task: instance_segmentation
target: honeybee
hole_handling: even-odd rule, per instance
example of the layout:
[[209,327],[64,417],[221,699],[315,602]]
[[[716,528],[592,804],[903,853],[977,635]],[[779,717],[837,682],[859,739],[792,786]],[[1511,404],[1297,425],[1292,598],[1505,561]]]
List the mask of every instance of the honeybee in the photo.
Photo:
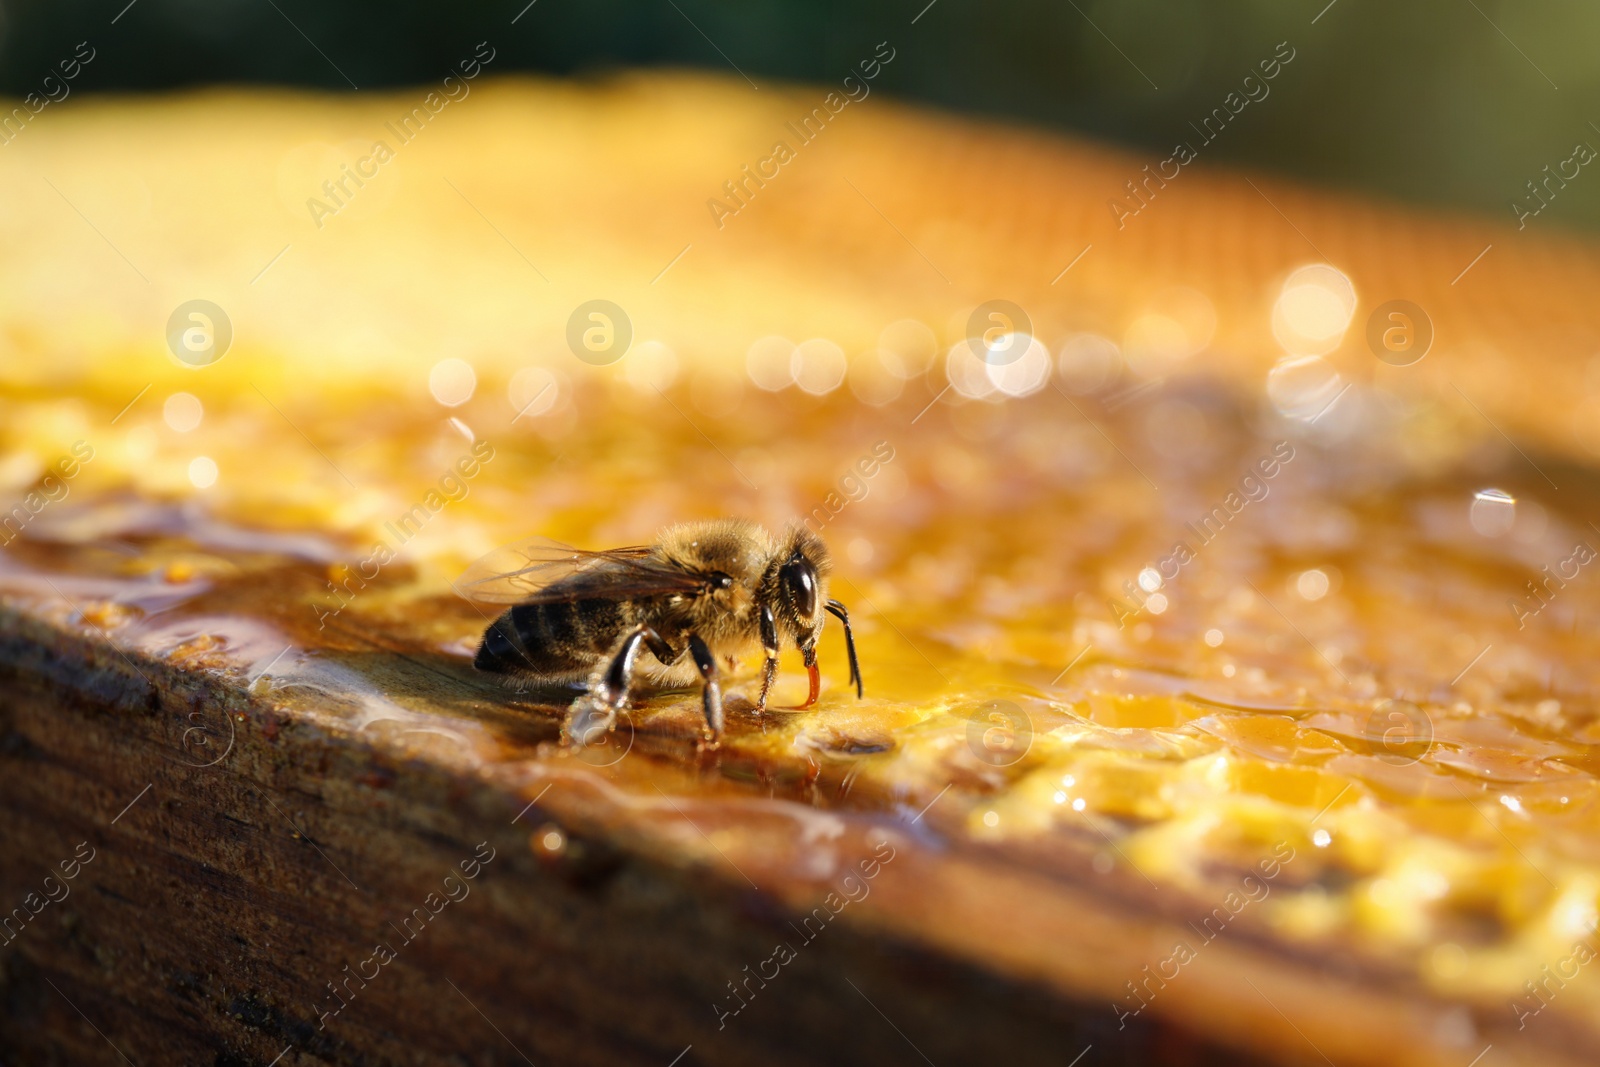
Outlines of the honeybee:
[[816,647],[828,613],[843,624],[851,682],[860,699],[863,688],[848,612],[842,603],[827,596],[832,560],[821,537],[798,525],[776,537],[752,521],[722,520],[678,524],[665,529],[654,544],[589,552],[539,538],[495,551],[477,562],[455,583],[458,593],[473,601],[511,605],[486,629],[474,659],[476,669],[503,676],[514,685],[584,685],[585,691],[573,704],[566,728],[569,741],[581,745],[609,730],[638,682],[654,688],[686,686],[701,680],[703,713],[708,740],[719,742],[725,727],[719,664],[732,664],[758,647],[765,656],[757,712],[764,711],[784,644],[798,648],[809,673],[809,695],[798,711],[815,705],[821,688]]

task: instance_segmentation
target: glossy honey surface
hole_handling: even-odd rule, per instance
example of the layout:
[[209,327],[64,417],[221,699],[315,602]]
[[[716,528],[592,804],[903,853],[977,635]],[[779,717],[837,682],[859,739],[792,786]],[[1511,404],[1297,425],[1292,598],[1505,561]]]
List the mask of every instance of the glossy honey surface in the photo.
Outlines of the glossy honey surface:
[[[487,81],[318,227],[302,203],[407,100],[220,95],[64,112],[0,158],[0,233],[28,254],[0,262],[0,481],[7,502],[46,499],[0,554],[4,602],[107,639],[125,653],[219,673],[290,716],[410,755],[527,782],[584,782],[640,834],[779,894],[801,897],[834,876],[857,825],[881,828],[912,855],[956,856],[996,875],[990,902],[929,896],[928,911],[980,933],[931,935],[946,947],[1125,1012],[1170,1011],[1223,1032],[1166,929],[1105,966],[1052,959],[1051,940],[998,945],[976,914],[1033,906],[1003,888],[1009,871],[1136,904],[1156,922],[1182,924],[1196,969],[1227,940],[1429,1006],[1385,1031],[1414,1035],[1413,1062],[1481,1062],[1519,1062],[1528,1048],[1581,1046],[1600,1000],[1585,971],[1600,907],[1600,735],[1591,652],[1599,595],[1591,394],[1600,259],[1588,248],[1203,170],[1172,184],[1119,229],[1106,203],[1145,161],[1025,133],[964,125],[871,99],[718,227],[704,204],[811,97],[668,75],[582,87]],[[561,700],[503,690],[469,667],[488,614],[455,596],[449,582],[483,552],[534,533],[590,548],[647,542],[665,523],[726,515],[818,528],[837,557],[831,591],[854,616],[867,697],[851,694],[838,629],[823,637],[823,698],[814,710],[752,712],[758,662],[732,676],[723,745],[700,747],[696,693],[644,696],[606,746],[576,754],[557,743]],[[1267,984],[1237,1019],[1292,1018],[1317,1048],[1383,1063],[1384,1049]],[[217,362],[185,367],[167,350],[166,318],[195,297],[224,309],[234,340]],[[615,363],[584,363],[566,339],[573,309],[601,297],[625,310],[634,338]],[[1023,354],[998,366],[970,343],[972,309],[1000,298],[1029,314]],[[1391,299],[1419,308],[1434,337],[1425,356],[1381,359],[1369,319]],[[805,676],[789,652],[776,702],[798,702]],[[1309,1053],[1288,1031],[1256,1043],[1292,1059]],[[93,451],[69,479],[56,466],[78,441]],[[690,831],[658,800],[693,805]],[[1143,968],[1178,974],[1152,994]]]

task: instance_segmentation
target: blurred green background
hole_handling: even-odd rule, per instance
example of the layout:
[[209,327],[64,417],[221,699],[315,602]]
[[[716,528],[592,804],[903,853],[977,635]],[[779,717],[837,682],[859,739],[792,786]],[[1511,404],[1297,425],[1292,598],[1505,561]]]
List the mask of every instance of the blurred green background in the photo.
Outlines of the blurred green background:
[[[1572,156],[1579,143],[1600,146],[1600,4],[1571,1],[1418,0],[1402,5],[1356,0],[1182,2],[1158,0],[912,0],[518,0],[450,5],[417,2],[319,4],[304,0],[27,0],[0,1],[0,91],[17,97],[33,91],[84,40],[96,57],[71,86],[72,93],[163,90],[227,82],[293,84],[345,91],[435,81],[482,39],[499,52],[491,70],[583,74],[624,66],[690,66],[744,73],[754,80],[838,81],[882,39],[898,51],[874,90],[969,113],[1059,127],[1165,154],[1284,40],[1296,58],[1203,154],[1203,162],[1231,161],[1441,208],[1472,210],[1516,223],[1512,202],[1538,207],[1527,185]],[[1600,166],[1549,189],[1547,206],[1525,224],[1535,229],[1600,228]]]

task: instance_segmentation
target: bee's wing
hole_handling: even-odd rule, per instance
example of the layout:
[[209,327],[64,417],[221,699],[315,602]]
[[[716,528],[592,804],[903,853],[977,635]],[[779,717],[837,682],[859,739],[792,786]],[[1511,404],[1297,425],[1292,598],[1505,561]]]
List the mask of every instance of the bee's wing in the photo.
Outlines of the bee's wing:
[[597,551],[584,550],[543,538],[532,538],[494,550],[471,565],[453,584],[457,593],[468,600],[494,604],[548,603],[598,598],[619,599],[698,591],[705,587],[705,578],[653,557],[651,546],[635,546]]

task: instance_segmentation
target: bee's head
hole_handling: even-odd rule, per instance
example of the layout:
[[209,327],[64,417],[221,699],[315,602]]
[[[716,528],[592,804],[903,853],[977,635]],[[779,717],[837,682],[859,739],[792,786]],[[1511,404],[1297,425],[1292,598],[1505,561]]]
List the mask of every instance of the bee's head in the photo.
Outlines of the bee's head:
[[773,609],[780,632],[785,632],[802,650],[813,649],[823,626],[825,606],[828,602],[827,581],[832,568],[831,558],[821,538],[803,527],[793,527],[782,539],[776,561],[776,584]]

